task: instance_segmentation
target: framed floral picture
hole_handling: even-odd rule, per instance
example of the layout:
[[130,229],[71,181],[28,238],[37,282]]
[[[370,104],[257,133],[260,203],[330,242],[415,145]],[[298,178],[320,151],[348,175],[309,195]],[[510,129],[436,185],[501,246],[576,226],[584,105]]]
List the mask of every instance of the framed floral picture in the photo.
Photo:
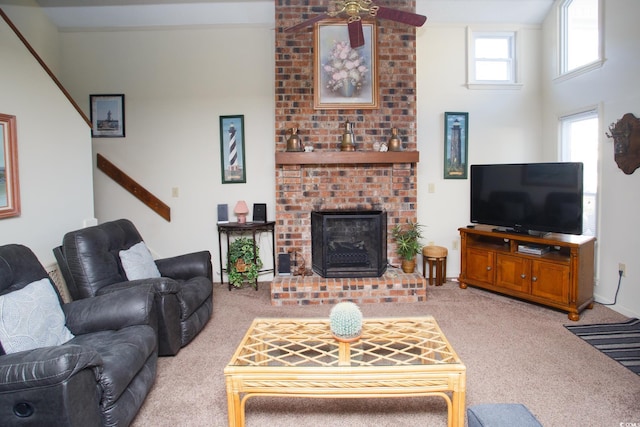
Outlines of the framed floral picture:
[[329,20],[316,23],[314,31],[314,109],[377,109],[379,105],[376,38],[376,27],[375,22],[362,24],[364,36],[364,46],[354,49],[350,47],[348,27],[344,21],[333,21]]

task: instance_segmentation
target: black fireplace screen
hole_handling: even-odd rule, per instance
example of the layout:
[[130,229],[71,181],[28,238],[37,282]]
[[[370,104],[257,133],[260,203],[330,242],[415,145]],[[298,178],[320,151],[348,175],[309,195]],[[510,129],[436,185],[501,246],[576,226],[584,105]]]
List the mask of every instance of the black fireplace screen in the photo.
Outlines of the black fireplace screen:
[[387,237],[386,212],[382,211],[316,211],[311,213],[312,241],[312,266],[314,271],[323,277],[331,278],[350,277],[379,277],[386,271],[387,263]]

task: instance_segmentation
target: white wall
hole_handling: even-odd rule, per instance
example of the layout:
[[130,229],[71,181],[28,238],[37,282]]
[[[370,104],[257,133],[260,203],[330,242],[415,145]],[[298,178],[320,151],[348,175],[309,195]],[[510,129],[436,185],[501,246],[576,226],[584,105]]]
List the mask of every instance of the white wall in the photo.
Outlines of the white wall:
[[[459,228],[469,223],[469,179],[444,179],[444,112],[469,112],[468,164],[536,161],[541,159],[541,86],[539,72],[541,28],[527,25],[508,25],[509,30],[517,30],[520,41],[520,71],[522,88],[514,90],[480,90],[468,89],[466,85],[466,60],[467,26],[463,24],[431,24],[417,31],[418,148],[420,152],[420,161],[418,165],[418,221],[425,225],[425,243],[432,243],[448,248],[447,277],[457,277],[460,271]],[[435,192],[429,193],[429,184],[433,185]],[[419,5],[428,10],[428,5]],[[418,9],[419,13],[429,13]]]
[[[217,204],[227,203],[231,212],[237,200],[245,199],[250,207],[255,203],[267,203],[269,220],[275,217],[274,144],[274,30],[266,26],[237,26],[229,26],[144,30],[128,30],[61,33],[62,53],[62,78],[75,99],[89,113],[89,94],[125,94],[126,138],[93,138],[93,156],[100,153],[171,207],[171,222],[165,221],[99,171],[95,171],[95,213],[100,222],[126,217],[132,220],[156,256],[165,257],[205,249],[212,251],[215,276],[219,277],[217,218]],[[244,114],[247,184],[221,184],[219,116]],[[266,266],[271,264],[271,239],[264,236],[261,253]],[[171,197],[174,186],[179,192],[179,198]]]
[[613,303],[618,283],[618,263],[625,263],[627,267],[614,309],[629,316],[640,317],[640,268],[637,263],[639,250],[636,243],[640,240],[640,228],[636,225],[640,204],[638,193],[640,186],[640,170],[628,176],[620,170],[614,160],[613,141],[605,136],[609,125],[616,122],[626,113],[631,113],[640,118],[640,91],[637,86],[640,73],[640,57],[638,47],[640,28],[636,19],[640,14],[640,3],[636,0],[604,0],[604,34],[605,62],[602,68],[562,81],[555,80],[557,65],[556,33],[557,15],[555,7],[544,23],[544,49],[546,53],[543,70],[545,99],[543,104],[544,118],[544,141],[548,142],[546,151],[552,154],[557,152],[558,117],[595,106],[600,107],[601,127],[599,134],[600,148],[599,221],[597,267],[598,279],[595,291],[597,302]]
[[[64,233],[69,230],[82,227],[84,220],[93,218],[93,186],[90,159],[91,151],[90,128],[5,22],[0,19],[0,56],[2,77],[0,81],[0,112],[17,116],[17,143],[21,208],[21,216],[0,220],[0,244],[19,243],[30,247],[45,266],[55,262],[51,249],[60,244]],[[46,25],[38,36],[45,39],[49,34]],[[8,16],[12,11],[3,9]],[[36,15],[40,12],[35,8]]]
[[49,69],[57,76],[58,70],[60,55],[59,50],[60,46],[57,27],[50,21],[35,0],[0,0],[0,7],[29,42],[32,47],[46,64]]

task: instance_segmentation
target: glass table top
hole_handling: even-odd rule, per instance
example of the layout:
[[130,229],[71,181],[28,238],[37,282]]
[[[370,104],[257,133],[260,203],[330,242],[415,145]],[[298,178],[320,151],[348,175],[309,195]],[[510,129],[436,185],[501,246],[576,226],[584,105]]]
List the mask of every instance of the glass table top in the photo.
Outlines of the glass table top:
[[440,365],[461,364],[460,360],[432,316],[403,318],[364,318],[362,336],[358,341],[351,343],[340,343],[331,335],[329,319],[309,318],[258,318],[254,320],[228,366],[315,367],[331,367],[348,366],[352,367],[385,366]]

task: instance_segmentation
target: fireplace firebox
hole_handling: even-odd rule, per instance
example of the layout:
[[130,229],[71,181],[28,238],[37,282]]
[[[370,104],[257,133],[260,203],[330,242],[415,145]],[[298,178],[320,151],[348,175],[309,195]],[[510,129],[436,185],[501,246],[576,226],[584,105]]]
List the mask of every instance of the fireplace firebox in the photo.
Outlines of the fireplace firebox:
[[387,216],[385,211],[362,211],[341,210],[337,211],[315,211],[311,213],[312,249],[312,269],[323,278],[381,277],[387,269]]

